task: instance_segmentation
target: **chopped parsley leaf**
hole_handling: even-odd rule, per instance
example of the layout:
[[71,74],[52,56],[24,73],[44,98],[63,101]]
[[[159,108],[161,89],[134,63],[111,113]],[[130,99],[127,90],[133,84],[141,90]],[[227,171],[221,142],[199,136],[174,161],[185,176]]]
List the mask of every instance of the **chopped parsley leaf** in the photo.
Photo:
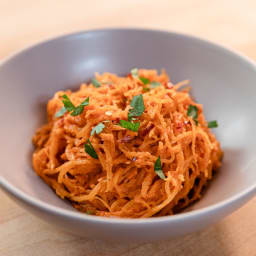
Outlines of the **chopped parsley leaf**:
[[187,115],[191,117],[192,117],[192,118],[195,122],[197,126],[198,124],[198,110],[197,106],[191,105],[190,104],[187,111]]
[[70,112],[71,115],[74,116],[80,115],[83,111],[85,106],[89,105],[89,97],[84,100],[79,106],[75,107],[74,105],[66,94],[65,94],[61,97],[63,98],[62,103],[63,101],[64,106],[61,110],[57,112],[55,116],[58,117],[60,117],[64,115],[67,111]]
[[146,87],[143,87],[143,92],[147,92],[150,91],[150,88]]
[[139,74],[138,76],[138,68],[133,68],[130,72],[133,78],[138,78]]
[[91,81],[91,82],[94,86],[94,87],[98,88],[101,87],[101,83],[95,78],[94,77]]
[[130,104],[131,108],[129,111],[128,116],[128,121],[130,121],[134,119],[136,117],[141,116],[145,109],[143,98],[143,95],[142,94],[134,96]]
[[67,111],[67,110],[64,105],[55,115],[55,117],[60,117],[64,115]]
[[143,77],[139,77],[139,78],[144,85],[146,85],[150,83],[150,80],[147,78]]
[[84,148],[86,153],[90,155],[92,158],[97,159],[98,159],[98,156],[89,139],[88,139],[86,144],[84,144]]
[[150,84],[150,88],[152,88],[152,89],[162,85],[161,83],[156,81],[152,81]]
[[92,136],[96,133],[97,134],[101,133],[105,127],[106,126],[102,123],[100,123],[94,127],[91,131],[90,136]]
[[119,125],[122,127],[135,132],[139,132],[138,131],[140,125],[140,122],[133,123],[133,122],[128,121],[124,120],[120,120]]
[[218,122],[215,120],[208,122],[208,128],[217,128],[218,126]]
[[166,178],[164,173],[162,169],[161,163],[160,156],[159,156],[156,161],[154,165],[154,169],[156,173],[161,179],[165,179]]

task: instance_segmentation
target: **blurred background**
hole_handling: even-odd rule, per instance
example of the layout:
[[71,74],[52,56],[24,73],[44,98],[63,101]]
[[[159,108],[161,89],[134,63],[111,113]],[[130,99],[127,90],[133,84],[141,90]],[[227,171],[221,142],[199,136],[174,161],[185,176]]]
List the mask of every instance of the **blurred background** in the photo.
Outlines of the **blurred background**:
[[192,34],[201,37],[238,49],[248,55],[254,55],[251,57],[256,57],[256,51],[252,51],[256,43],[256,17],[255,13],[256,5],[256,0],[146,0],[96,0],[92,1],[84,0],[77,0],[73,1],[67,0],[0,0],[0,40],[1,44],[0,53],[0,58],[4,57],[10,53],[25,46],[30,45],[42,40],[64,34],[82,30],[109,27],[139,27],[169,30]]
[[[0,60],[14,52],[43,40],[65,34],[83,30],[112,27],[137,27],[159,29],[185,33],[201,37],[239,51],[251,58],[256,59],[256,0],[250,0],[104,0],[77,0],[73,1],[67,0],[0,0]],[[96,241],[92,241],[74,236],[55,229],[35,218],[20,208],[0,191],[0,256],[11,256],[72,255],[76,256],[135,255],[159,256],[166,255],[199,255],[256,256],[256,225],[255,216],[256,198],[235,213],[209,229],[177,239],[155,243],[136,244],[124,244]]]

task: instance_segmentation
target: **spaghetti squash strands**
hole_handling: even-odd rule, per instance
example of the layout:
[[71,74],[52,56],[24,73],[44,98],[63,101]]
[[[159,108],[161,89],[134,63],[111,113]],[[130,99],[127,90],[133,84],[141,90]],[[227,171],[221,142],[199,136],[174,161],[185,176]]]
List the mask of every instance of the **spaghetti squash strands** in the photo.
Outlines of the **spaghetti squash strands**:
[[203,112],[203,106],[197,103],[190,97],[188,84],[187,80],[173,85],[165,72],[158,74],[156,70],[133,69],[127,76],[123,77],[108,73],[97,74],[90,84],[82,84],[78,91],[58,91],[47,105],[48,123],[37,130],[33,138],[35,149],[33,156],[33,164],[35,172],[54,190],[59,197],[68,199],[77,210],[99,216],[113,217],[144,218],[156,216],[172,215],[180,211],[201,197],[203,189],[212,178],[214,173],[221,165],[222,152],[219,143],[210,129],[217,127],[217,121],[206,122]]

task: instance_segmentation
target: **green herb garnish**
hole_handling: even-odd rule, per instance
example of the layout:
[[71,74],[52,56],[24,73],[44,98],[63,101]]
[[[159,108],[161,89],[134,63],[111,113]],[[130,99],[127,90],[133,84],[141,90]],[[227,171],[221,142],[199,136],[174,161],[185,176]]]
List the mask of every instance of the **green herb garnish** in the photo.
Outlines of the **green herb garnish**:
[[[163,85],[159,82],[153,81],[150,83],[150,87],[145,87],[143,88],[143,92],[147,92],[151,90],[149,89],[153,89],[157,87]],[[150,82],[149,79],[141,77],[140,78],[140,79],[145,85],[149,83]]]
[[94,127],[91,131],[90,136],[92,136],[96,133],[97,134],[101,133],[105,127],[106,126],[102,123],[100,123]]
[[63,115],[68,111],[68,112],[72,112],[70,113],[73,117],[74,116],[80,115],[83,111],[85,106],[89,105],[89,97],[85,100],[78,106],[76,108],[65,93],[62,97],[63,98],[62,103],[63,101],[64,107],[58,112],[57,112],[55,116],[58,117],[62,116]]
[[60,117],[64,115],[67,111],[64,105],[55,115],[55,117]]
[[85,152],[95,159],[98,159],[98,156],[91,143],[89,139],[88,139],[86,144],[84,144],[84,146]]
[[209,122],[208,123],[208,128],[217,128],[218,126],[218,124],[216,120],[214,120]]
[[133,78],[138,78],[138,68],[133,68],[130,72]]
[[124,120],[120,120],[119,125],[124,128],[137,132],[139,128],[140,124],[140,122],[133,123],[132,121],[136,120],[137,118],[137,117],[141,116],[145,109],[143,98],[143,95],[141,94],[139,95],[134,96],[130,104],[131,108],[128,113],[128,121]]
[[141,83],[142,81],[144,85],[146,85],[150,83],[150,80],[147,78],[143,77],[139,77],[139,78],[141,81]]
[[138,131],[140,125],[140,122],[133,123],[133,122],[128,121],[124,120],[120,120],[119,125],[122,127],[135,132],[139,132]]
[[131,108],[129,111],[128,116],[128,121],[130,121],[134,119],[136,117],[141,116],[145,109],[143,98],[143,95],[142,94],[134,96],[130,104]]
[[187,112],[187,115],[191,117],[192,117],[192,118],[195,122],[197,126],[198,124],[198,109],[197,107],[193,105],[189,105]]
[[150,88],[152,88],[152,89],[162,85],[161,83],[156,81],[152,81],[150,84]]
[[146,87],[143,87],[143,92],[147,92],[150,91],[150,88]]
[[70,101],[69,97],[65,94],[61,97],[63,98],[62,103],[63,101],[64,106],[68,112],[70,112],[74,110],[75,108],[75,107],[71,101]]
[[91,82],[94,86],[94,87],[98,88],[101,87],[101,83],[95,78],[94,77],[91,81]]
[[159,156],[156,161],[154,165],[154,169],[156,173],[161,179],[165,179],[166,178],[164,173],[162,169],[161,163],[160,156]]

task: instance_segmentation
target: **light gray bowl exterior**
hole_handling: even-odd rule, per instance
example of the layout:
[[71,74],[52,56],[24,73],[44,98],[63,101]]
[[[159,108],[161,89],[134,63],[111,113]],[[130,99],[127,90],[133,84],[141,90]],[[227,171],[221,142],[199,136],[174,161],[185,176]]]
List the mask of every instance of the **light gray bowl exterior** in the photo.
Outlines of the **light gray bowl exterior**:
[[[202,229],[218,221],[240,207],[255,195],[256,191],[256,137],[254,137],[256,100],[256,68],[253,62],[224,48],[200,39],[180,34],[159,31],[131,29],[112,29],[78,33],[51,40],[22,51],[9,58],[0,65],[0,83],[2,94],[0,108],[2,113],[0,150],[1,156],[0,187],[12,198],[31,212],[49,223],[70,232],[95,239],[129,240],[142,241],[165,239]],[[112,72],[125,75],[132,67],[165,69],[174,83],[184,79],[191,79],[192,93],[204,107],[208,120],[217,119],[221,127],[215,130],[225,152],[223,166],[219,174],[211,185],[203,199],[191,207],[190,211],[174,216],[139,220],[119,219],[110,219],[85,215],[77,212],[66,202],[59,199],[34,173],[31,166],[31,155],[33,148],[31,144],[31,137],[34,132],[45,120],[45,103],[56,91],[71,88],[76,89],[80,83],[89,80],[95,72]]]

